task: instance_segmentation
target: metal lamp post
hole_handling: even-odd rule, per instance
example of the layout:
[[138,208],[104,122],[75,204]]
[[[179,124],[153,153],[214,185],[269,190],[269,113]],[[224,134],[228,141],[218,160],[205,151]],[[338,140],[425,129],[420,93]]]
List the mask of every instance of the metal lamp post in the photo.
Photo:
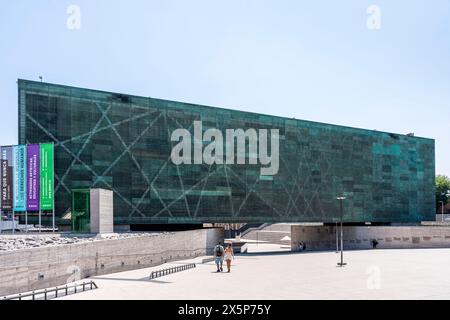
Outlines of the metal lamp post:
[[336,253],[340,252],[339,251],[339,246],[338,231],[338,222],[336,222],[335,232],[336,236]]
[[347,264],[345,262],[344,264],[343,257],[343,200],[347,199],[345,198],[347,197],[341,196],[336,199],[340,201],[340,203],[341,221],[340,222],[340,234],[341,240],[340,238],[341,245],[340,249],[341,251],[341,255],[340,253],[341,258],[339,263],[338,264],[339,267],[342,267]]

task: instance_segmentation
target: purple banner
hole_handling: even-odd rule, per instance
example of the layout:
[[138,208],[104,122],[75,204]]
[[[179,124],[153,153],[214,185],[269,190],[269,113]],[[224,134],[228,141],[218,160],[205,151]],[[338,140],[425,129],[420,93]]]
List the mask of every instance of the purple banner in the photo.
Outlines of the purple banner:
[[0,147],[1,161],[0,173],[1,179],[1,206],[2,210],[7,211],[12,211],[13,199],[13,147]]
[[40,207],[39,199],[40,195],[40,146],[37,144],[33,145],[27,145],[27,211],[39,211]]

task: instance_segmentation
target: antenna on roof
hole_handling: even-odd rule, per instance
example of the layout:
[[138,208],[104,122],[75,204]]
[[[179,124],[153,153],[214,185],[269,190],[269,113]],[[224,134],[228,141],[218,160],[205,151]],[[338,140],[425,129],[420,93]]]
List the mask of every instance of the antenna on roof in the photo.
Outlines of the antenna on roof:
[[43,77],[41,76],[39,76],[40,81],[42,82],[43,81]]

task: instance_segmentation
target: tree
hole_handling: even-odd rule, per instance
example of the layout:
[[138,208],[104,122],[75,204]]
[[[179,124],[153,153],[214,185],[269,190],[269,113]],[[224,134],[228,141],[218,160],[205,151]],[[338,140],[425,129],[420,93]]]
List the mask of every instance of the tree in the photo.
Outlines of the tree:
[[447,196],[448,191],[449,193],[450,187],[450,178],[444,175],[437,175],[436,178],[436,206],[437,212],[441,212],[439,210],[443,204],[440,202],[443,202],[445,206],[447,204],[449,200]]

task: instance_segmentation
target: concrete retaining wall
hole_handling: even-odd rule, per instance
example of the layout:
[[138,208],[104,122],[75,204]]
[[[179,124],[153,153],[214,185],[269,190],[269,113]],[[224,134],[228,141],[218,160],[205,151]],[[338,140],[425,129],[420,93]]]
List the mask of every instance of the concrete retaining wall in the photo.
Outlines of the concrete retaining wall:
[[163,234],[113,240],[105,240],[79,244],[73,244],[13,251],[0,254],[0,295],[5,295],[34,290],[60,285],[87,277],[123,271],[154,266],[171,261],[212,254],[213,248],[219,240],[223,241],[223,229],[214,228]]
[[[377,248],[390,248],[394,249],[411,248],[450,248],[450,226],[445,227],[431,226],[395,226],[390,227],[372,226],[360,226],[356,227],[344,227],[344,249],[367,249],[372,248],[371,240],[376,239],[379,243]],[[336,250],[336,230],[334,226],[309,227],[301,226],[292,226],[291,239],[292,250],[295,251],[299,249],[299,242],[303,242],[307,245],[307,250]]]

